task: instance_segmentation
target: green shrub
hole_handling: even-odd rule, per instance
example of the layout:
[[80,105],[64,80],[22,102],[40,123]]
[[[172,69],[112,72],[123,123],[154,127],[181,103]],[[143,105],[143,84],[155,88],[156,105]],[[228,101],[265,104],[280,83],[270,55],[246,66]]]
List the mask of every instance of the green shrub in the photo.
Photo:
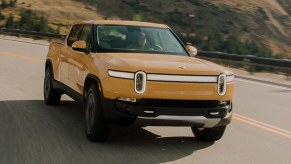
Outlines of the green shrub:
[[8,29],[13,28],[14,28],[14,18],[12,14],[10,14],[10,16],[8,18],[4,27]]
[[2,13],[1,7],[0,9],[0,20],[6,19],[5,18],[5,17]]
[[13,15],[10,15],[6,22],[5,27],[6,28],[15,29],[19,29],[28,31],[47,32],[51,32],[55,33],[56,31],[48,26],[48,18],[44,16],[40,16],[35,13],[31,10],[23,10],[20,15],[21,17],[19,21],[17,22],[14,21],[14,19]]
[[266,13],[264,9],[262,7],[258,7],[257,10],[258,13],[262,16],[264,20],[269,20],[269,18]]

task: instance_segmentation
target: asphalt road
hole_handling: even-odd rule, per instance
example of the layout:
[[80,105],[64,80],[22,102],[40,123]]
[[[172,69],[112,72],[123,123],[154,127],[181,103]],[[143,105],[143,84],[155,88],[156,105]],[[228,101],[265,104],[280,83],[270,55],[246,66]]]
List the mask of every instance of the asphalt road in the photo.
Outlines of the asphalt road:
[[64,95],[60,106],[50,107],[45,105],[42,94],[44,71],[44,61],[48,46],[33,44],[0,39],[0,164],[20,163],[25,164],[40,164],[44,163],[63,164],[84,163],[88,164],[95,163],[209,163],[281,163],[291,163],[291,89],[249,81],[237,79],[234,115],[233,122],[229,125],[223,138],[217,142],[211,143],[196,141],[191,132],[190,128],[162,127],[148,127],[144,128],[130,127],[113,127],[110,139],[104,143],[94,143],[87,140],[85,135],[83,114],[82,107]]

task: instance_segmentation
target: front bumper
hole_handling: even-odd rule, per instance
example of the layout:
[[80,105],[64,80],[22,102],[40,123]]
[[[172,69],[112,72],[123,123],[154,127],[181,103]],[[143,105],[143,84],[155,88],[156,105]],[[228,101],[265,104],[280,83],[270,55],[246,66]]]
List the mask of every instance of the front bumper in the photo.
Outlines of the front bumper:
[[201,128],[209,128],[226,125],[231,122],[232,114],[232,102],[228,100],[228,103],[224,105],[215,105],[214,101],[205,105],[205,103],[201,103],[201,101],[196,101],[193,103],[189,101],[169,100],[165,100],[145,101],[143,100],[139,102],[133,103],[123,102],[116,100],[104,98],[103,99],[102,103],[106,119],[111,123],[118,124],[126,124],[124,125],[132,124],[140,126],[191,126]]
[[231,121],[232,114],[230,112],[226,117],[222,118],[207,118],[203,116],[176,116],[162,115],[155,117],[138,117],[134,124],[140,126],[188,126],[202,128],[209,128],[221,126],[229,124]]

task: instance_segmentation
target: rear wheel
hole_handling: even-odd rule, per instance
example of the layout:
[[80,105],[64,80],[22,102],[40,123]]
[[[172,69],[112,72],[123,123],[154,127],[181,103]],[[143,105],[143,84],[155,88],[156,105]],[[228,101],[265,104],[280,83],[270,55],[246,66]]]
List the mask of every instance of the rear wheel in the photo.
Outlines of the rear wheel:
[[46,104],[51,105],[58,105],[60,101],[61,95],[62,95],[61,92],[53,88],[53,76],[52,71],[50,67],[47,67],[45,71],[44,86],[44,100]]
[[225,131],[226,127],[227,126],[219,126],[221,127],[207,128],[199,128],[193,127],[191,128],[194,135],[196,139],[210,142],[213,142],[218,140],[221,139]]
[[89,88],[86,93],[85,110],[86,129],[86,133],[89,140],[97,142],[101,142],[107,140],[107,139],[109,135],[109,129],[108,124],[104,116],[102,107],[100,94],[97,85],[92,84]]

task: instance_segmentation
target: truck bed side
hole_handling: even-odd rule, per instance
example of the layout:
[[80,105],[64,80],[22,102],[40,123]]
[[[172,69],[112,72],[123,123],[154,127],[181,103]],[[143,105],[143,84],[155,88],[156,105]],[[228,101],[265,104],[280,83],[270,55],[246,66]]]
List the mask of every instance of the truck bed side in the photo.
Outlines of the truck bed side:
[[53,67],[54,77],[55,80],[59,80],[59,71],[60,55],[61,49],[64,43],[65,42],[52,42],[49,47],[49,50],[47,56],[47,60],[51,60],[50,61]]

